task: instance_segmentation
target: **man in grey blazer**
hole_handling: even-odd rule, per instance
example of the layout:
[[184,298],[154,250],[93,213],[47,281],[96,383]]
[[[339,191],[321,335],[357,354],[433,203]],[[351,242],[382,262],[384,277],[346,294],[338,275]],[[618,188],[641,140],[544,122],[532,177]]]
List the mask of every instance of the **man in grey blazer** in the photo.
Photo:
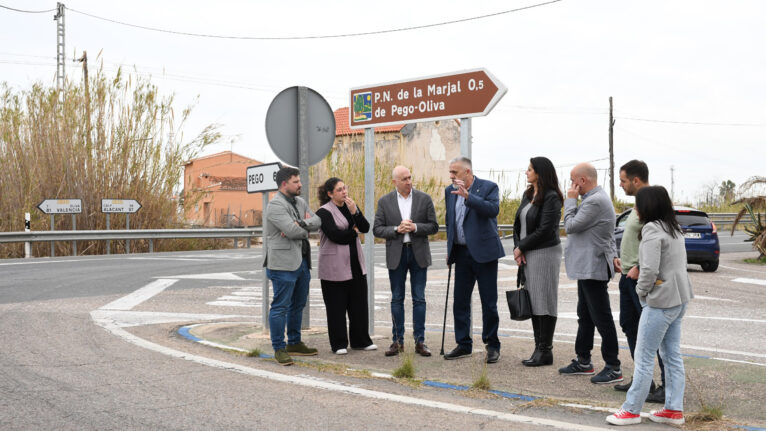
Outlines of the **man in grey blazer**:
[[[567,245],[565,253],[565,265],[568,277],[577,281],[578,291],[578,301],[577,305],[578,327],[575,346],[576,357],[569,365],[558,370],[563,375],[592,375],[596,372],[591,362],[591,351],[593,347],[594,329],[598,329],[602,339],[601,352],[606,365],[603,370],[591,378],[591,382],[598,384],[619,382],[623,380],[618,353],[617,335],[607,290],[608,284],[615,272],[621,272],[620,262],[617,256],[614,232],[616,217],[611,199],[597,182],[597,172],[593,166],[587,163],[581,163],[574,167],[570,174],[572,184],[567,193],[567,198],[564,203],[564,219],[567,236]],[[577,205],[578,196],[582,197],[581,204]]]
[[412,177],[409,170],[403,166],[396,166],[392,174],[392,180],[395,190],[383,196],[379,200],[373,228],[374,237],[386,238],[386,258],[392,294],[391,306],[393,342],[384,356],[395,356],[404,350],[404,302],[406,277],[409,270],[413,308],[413,333],[415,341],[415,352],[423,356],[431,356],[431,352],[424,342],[426,308],[425,291],[427,276],[427,267],[431,265],[431,255],[428,236],[438,232],[438,224],[433,203],[431,197],[427,194],[412,188]]
[[[307,300],[309,289],[311,262],[308,232],[318,230],[322,224],[320,218],[312,213],[305,201],[299,197],[301,191],[300,170],[287,166],[281,168],[276,175],[276,181],[280,189],[267,207],[264,216],[264,236],[267,240],[264,266],[273,286],[273,298],[269,312],[270,335],[277,362],[285,366],[293,363],[290,355],[306,356],[318,354],[317,349],[307,347],[301,340],[302,312]],[[285,344],[285,327],[287,327],[287,344]]]

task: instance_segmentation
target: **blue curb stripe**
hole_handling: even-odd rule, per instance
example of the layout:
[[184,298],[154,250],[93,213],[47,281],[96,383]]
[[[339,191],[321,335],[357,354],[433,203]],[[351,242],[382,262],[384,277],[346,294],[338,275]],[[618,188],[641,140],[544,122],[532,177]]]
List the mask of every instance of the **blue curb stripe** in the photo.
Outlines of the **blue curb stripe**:
[[766,428],[754,427],[738,425],[733,425],[733,428],[741,429],[751,431],[766,431]]
[[179,328],[178,333],[185,338],[192,341],[197,342],[203,341],[203,340],[193,335],[189,332],[191,327],[187,326],[183,327]]
[[[453,390],[466,391],[470,389],[470,387],[461,385],[454,385],[436,381],[429,380],[425,380],[421,383],[427,386],[434,387],[442,389],[449,389]],[[532,401],[538,398],[534,397],[502,391],[496,390],[489,390],[488,392],[498,395],[505,398],[513,399],[517,399],[527,401]]]

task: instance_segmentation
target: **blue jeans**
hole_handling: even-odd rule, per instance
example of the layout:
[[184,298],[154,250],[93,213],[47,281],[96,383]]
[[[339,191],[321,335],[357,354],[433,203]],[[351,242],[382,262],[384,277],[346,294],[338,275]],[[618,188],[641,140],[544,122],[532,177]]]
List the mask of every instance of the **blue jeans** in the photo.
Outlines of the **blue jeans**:
[[680,349],[681,327],[682,319],[687,307],[687,303],[678,306],[665,309],[655,308],[645,305],[640,318],[634,362],[633,382],[627,394],[623,409],[635,414],[639,414],[648,394],[654,371],[654,357],[658,349],[664,361],[666,374],[665,397],[665,409],[683,411],[683,400],[685,388],[685,371]]
[[409,270],[413,310],[413,332],[415,343],[424,343],[425,320],[426,312],[425,289],[427,278],[427,268],[421,268],[417,263],[411,247],[403,247],[399,266],[394,270],[389,270],[389,277],[392,294],[391,305],[391,311],[393,319],[392,340],[403,346],[405,318],[404,305],[407,273]]
[[301,342],[301,334],[302,312],[308,298],[310,275],[307,262],[304,258],[299,268],[293,271],[271,270],[266,268],[267,276],[271,281],[273,286],[273,298],[269,312],[269,322],[272,345],[275,351],[286,348],[284,336],[286,325],[288,344],[293,345]]
[[[622,274],[619,281],[620,301],[620,312],[619,319],[621,327],[627,339],[631,356],[634,357],[639,324],[642,308],[636,290],[637,280],[631,279],[624,274]],[[658,352],[657,357],[661,375],[662,385],[665,385],[665,369],[661,357]]]

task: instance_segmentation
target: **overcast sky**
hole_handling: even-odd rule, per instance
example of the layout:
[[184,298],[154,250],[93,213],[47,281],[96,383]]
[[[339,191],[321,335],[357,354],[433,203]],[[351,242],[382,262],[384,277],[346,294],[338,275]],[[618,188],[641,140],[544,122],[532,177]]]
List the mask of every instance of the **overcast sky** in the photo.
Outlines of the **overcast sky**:
[[[568,176],[568,168],[579,161],[593,160],[598,169],[608,168],[608,97],[615,98],[615,167],[635,157],[649,163],[651,183],[671,186],[671,166],[675,167],[675,200],[695,201],[708,185],[730,179],[738,185],[752,175],[766,175],[766,24],[766,1],[665,1],[564,0],[540,7],[442,26],[365,36],[300,40],[240,40],[194,37],[143,30],[95,19],[79,12],[133,24],[182,32],[232,36],[271,37],[336,35],[411,27],[496,13],[540,3],[544,0],[466,2],[393,0],[384,2],[336,1],[142,1],[117,2],[66,0],[67,79],[81,80],[80,66],[71,62],[86,49],[93,68],[98,51],[109,74],[121,64],[150,76],[164,93],[175,93],[179,109],[200,97],[184,136],[192,138],[208,123],[222,123],[226,142],[207,148],[208,153],[229,150],[267,162],[276,160],[265,138],[265,113],[272,98],[284,88],[303,84],[323,94],[334,110],[347,105],[348,88],[483,67],[491,71],[509,90],[489,116],[473,119],[473,160],[479,176],[487,176],[486,170],[506,170],[506,178],[519,179],[531,156],[546,155]],[[0,8],[0,79],[21,90],[38,81],[55,85],[56,29],[53,13],[27,14]],[[0,5],[27,10],[54,9],[57,3],[49,0],[0,0]]]

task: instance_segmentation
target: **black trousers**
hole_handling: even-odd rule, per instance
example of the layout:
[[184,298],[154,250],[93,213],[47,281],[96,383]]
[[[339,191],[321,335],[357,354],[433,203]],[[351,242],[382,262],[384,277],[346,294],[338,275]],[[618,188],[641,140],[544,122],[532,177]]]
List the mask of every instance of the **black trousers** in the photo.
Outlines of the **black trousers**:
[[581,362],[589,362],[591,358],[591,352],[596,328],[602,338],[601,351],[605,363],[613,367],[620,367],[620,362],[618,356],[618,345],[616,329],[614,322],[607,290],[607,281],[595,280],[578,280],[578,301],[577,305],[578,327],[575,346],[576,354]]
[[498,295],[497,288],[498,260],[482,263],[476,262],[471,255],[467,247],[455,244],[452,251],[455,257],[455,278],[453,304],[453,312],[456,344],[469,351],[472,351],[472,318],[471,301],[474,285],[478,283],[478,287],[482,310],[482,341],[490,348],[499,350],[501,345],[498,337],[499,321],[497,306]]
[[[368,329],[368,305],[366,276],[363,276],[340,282],[335,281],[321,280],[321,287],[326,310],[328,332],[331,348],[334,352],[340,349],[346,349],[349,345],[349,339],[351,348],[363,348],[372,344]],[[346,318],[347,314],[349,323],[347,332]]]

